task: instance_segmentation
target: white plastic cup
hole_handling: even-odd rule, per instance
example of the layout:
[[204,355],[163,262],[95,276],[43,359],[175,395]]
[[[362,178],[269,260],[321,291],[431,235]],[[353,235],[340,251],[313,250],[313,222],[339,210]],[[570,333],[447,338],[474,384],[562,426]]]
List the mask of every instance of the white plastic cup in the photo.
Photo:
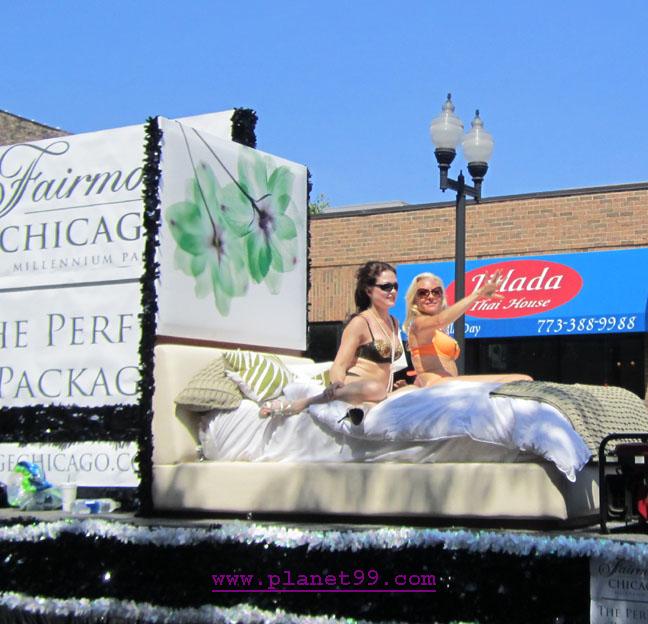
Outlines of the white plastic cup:
[[60,485],[61,496],[62,500],[62,508],[63,512],[70,513],[72,512],[77,492],[77,487],[76,483],[69,482],[65,482]]

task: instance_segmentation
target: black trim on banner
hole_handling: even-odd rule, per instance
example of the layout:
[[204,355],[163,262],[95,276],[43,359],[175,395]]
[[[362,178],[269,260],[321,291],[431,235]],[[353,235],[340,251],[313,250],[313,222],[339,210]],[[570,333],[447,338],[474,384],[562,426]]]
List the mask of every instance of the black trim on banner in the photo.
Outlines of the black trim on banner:
[[310,310],[309,294],[312,286],[311,279],[311,256],[310,252],[311,248],[310,209],[310,199],[313,186],[311,174],[310,170],[307,167],[307,189],[306,208],[307,218],[306,225],[307,247],[307,282],[306,287],[307,295],[307,315]]
[[153,417],[152,400],[154,389],[154,351],[156,330],[157,298],[155,282],[159,274],[159,266],[155,258],[159,232],[160,212],[159,184],[161,176],[160,166],[162,133],[156,118],[148,118],[145,128],[144,191],[143,193],[144,211],[143,221],[146,238],[144,254],[144,272],[142,276],[142,289],[140,363],[141,375],[139,388],[140,392],[140,411],[137,461],[139,469],[140,482],[139,487],[140,511],[145,514],[150,513],[153,507],[151,490],[152,480],[152,421]]
[[0,442],[10,442],[22,444],[39,443],[64,443],[105,441],[110,442],[135,442],[139,435],[139,413],[140,409],[138,405],[115,405],[91,407],[52,405],[37,405],[39,406],[6,407],[0,408]]
[[232,125],[231,132],[231,137],[233,141],[252,148],[256,148],[257,139],[256,138],[255,129],[258,118],[254,110],[246,108],[236,108],[231,118]]
[[310,352],[311,339],[309,327],[309,317],[311,306],[310,297],[310,293],[312,285],[311,274],[311,220],[310,199],[313,186],[310,169],[307,168],[307,187],[306,210],[306,230],[307,256],[306,261],[307,265],[306,278],[306,352]]

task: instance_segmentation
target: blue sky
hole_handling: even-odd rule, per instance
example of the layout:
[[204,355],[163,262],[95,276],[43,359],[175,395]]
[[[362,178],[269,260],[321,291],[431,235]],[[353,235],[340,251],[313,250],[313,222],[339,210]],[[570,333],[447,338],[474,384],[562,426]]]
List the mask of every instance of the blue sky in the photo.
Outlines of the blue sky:
[[[258,148],[308,166],[314,181],[313,198],[322,192],[332,206],[400,200],[415,204],[453,199],[438,189],[438,174],[428,131],[429,121],[438,114],[447,92],[452,92],[458,114],[468,128],[476,107],[495,140],[495,150],[484,186],[484,197],[648,181],[648,30],[648,5],[645,1],[551,0],[540,3],[512,1],[444,3],[434,0],[219,1],[215,0],[162,1],[36,1],[3,3],[1,109],[76,133],[140,123],[153,114],[177,117],[241,107],[256,109]],[[455,176],[464,164],[459,155],[450,173]]]

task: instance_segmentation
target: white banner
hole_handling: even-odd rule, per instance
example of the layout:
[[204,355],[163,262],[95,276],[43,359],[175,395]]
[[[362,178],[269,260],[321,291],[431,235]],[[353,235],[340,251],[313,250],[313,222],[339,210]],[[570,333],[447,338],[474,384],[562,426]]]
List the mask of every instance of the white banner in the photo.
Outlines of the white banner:
[[141,332],[138,319],[141,297],[139,280],[143,270],[142,190],[144,127],[136,126],[10,146],[0,152],[0,406],[16,406],[57,404],[87,406],[137,403],[138,353]]
[[89,282],[116,282],[127,279],[137,279],[142,273],[141,259],[142,239],[143,126],[136,126],[107,131],[77,135],[9,146],[0,151],[0,286],[2,291],[58,285],[85,284]]
[[56,404],[92,406],[136,403],[138,398],[140,328],[138,315],[141,295],[139,281],[117,285],[104,285],[70,289],[52,287],[34,291],[19,291],[0,294],[1,315],[0,327],[0,406],[22,406],[51,403]]
[[177,121],[224,140],[231,140],[232,130],[232,117],[235,113],[235,109],[229,109],[229,110],[186,117],[178,118]]
[[160,278],[158,289],[158,334],[234,343],[300,350],[306,349],[306,282],[307,260],[306,229],[306,167],[213,136],[174,121],[159,119],[163,137],[161,201],[162,219],[159,250]]
[[9,476],[19,461],[26,461],[38,464],[43,470],[47,480],[54,485],[72,481],[81,487],[136,487],[140,481],[134,470],[137,445],[133,443],[93,442],[61,445],[41,444],[31,444],[27,450],[15,443],[0,443],[0,481],[7,483]]
[[590,563],[590,623],[595,624],[624,624],[630,622],[648,621],[648,566],[635,563],[621,559],[611,560],[604,560],[600,558],[591,558]]

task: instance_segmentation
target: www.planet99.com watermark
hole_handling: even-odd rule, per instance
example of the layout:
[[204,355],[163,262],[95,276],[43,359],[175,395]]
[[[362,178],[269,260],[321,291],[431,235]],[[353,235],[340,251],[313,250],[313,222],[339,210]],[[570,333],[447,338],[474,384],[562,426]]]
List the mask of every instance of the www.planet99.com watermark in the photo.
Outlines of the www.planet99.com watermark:
[[372,593],[435,593],[437,589],[437,575],[426,573],[407,573],[382,575],[374,568],[358,569],[342,570],[336,572],[306,573],[283,569],[279,574],[266,574],[220,573],[212,574],[213,593],[309,593],[313,592]]

